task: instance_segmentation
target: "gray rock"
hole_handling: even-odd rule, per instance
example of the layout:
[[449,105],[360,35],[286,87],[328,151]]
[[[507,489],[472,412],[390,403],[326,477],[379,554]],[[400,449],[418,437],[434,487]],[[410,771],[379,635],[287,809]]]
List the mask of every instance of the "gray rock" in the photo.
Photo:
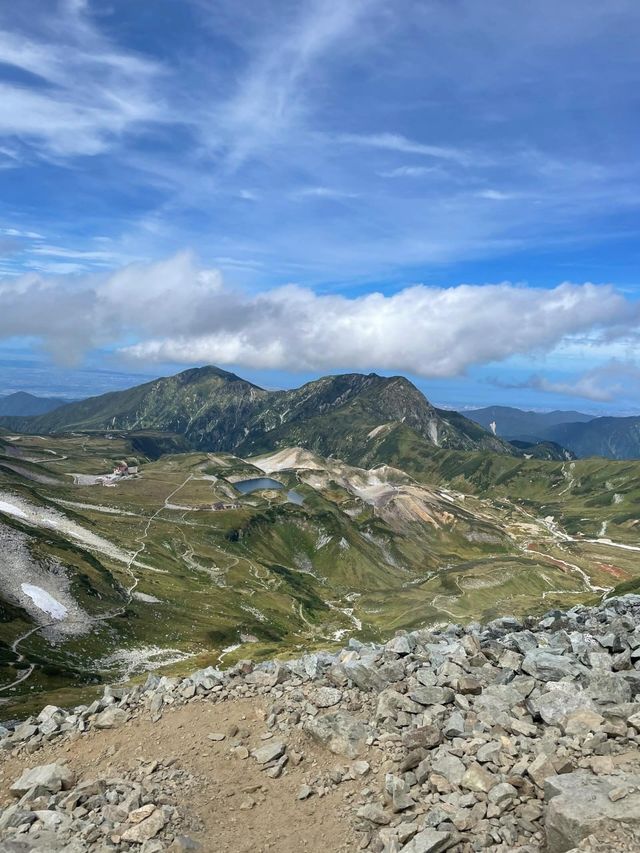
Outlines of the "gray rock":
[[328,748],[331,752],[352,759],[359,757],[365,750],[367,745],[367,739],[372,733],[371,727],[367,724],[345,711],[336,711],[313,718],[305,723],[304,728],[311,737]]
[[40,787],[52,793],[70,789],[75,782],[75,775],[71,769],[62,765],[53,763],[46,765],[42,765],[25,771],[19,779],[11,785],[10,789],[14,796],[21,796],[34,787]]
[[415,646],[415,640],[408,635],[401,635],[393,638],[393,639],[386,643],[385,648],[394,653],[402,656],[410,654]]
[[358,817],[380,826],[387,825],[391,822],[391,816],[378,804],[370,803],[359,808],[356,813]]
[[447,704],[453,701],[455,694],[452,688],[433,686],[432,687],[425,686],[412,689],[409,693],[409,698],[415,702],[425,706],[440,704]]
[[617,673],[602,671],[591,675],[587,683],[586,691],[591,698],[599,705],[609,705],[625,703],[630,701],[632,696],[631,688],[623,673]]
[[569,657],[559,654],[554,654],[538,648],[529,650],[524,657],[522,664],[522,670],[526,673],[541,681],[547,682],[552,681],[559,681],[564,678],[576,678],[579,673],[579,667],[576,661]]
[[426,829],[417,834],[405,845],[401,849],[401,853],[440,853],[447,850],[456,843],[456,836],[450,832],[443,832],[432,829]]
[[409,793],[409,787],[404,780],[388,772],[385,778],[385,790],[391,799],[393,812],[398,813],[414,806],[415,802]]
[[533,716],[542,718],[548,725],[558,725],[568,714],[580,710],[586,710],[595,711],[595,704],[588,694],[576,685],[564,682],[548,683],[544,692],[535,697],[529,697],[526,704],[528,709]]
[[465,764],[456,756],[443,750],[436,756],[432,759],[431,766],[433,771],[441,775],[451,783],[455,785],[459,785],[465,772]]
[[299,789],[297,795],[297,800],[305,800],[311,797],[315,793],[313,789],[309,786],[304,783]]
[[123,709],[115,707],[108,707],[97,716],[94,722],[94,727],[100,729],[109,729],[121,727],[126,723],[129,717],[128,713]]
[[[548,853],[566,853],[590,835],[597,832],[611,822],[640,827],[640,776],[625,774],[614,776],[595,776],[585,770],[573,773],[549,777],[545,783],[545,800],[548,804],[545,822],[548,849]],[[625,785],[633,789],[633,793],[619,800],[611,801],[609,793]]]
[[344,672],[353,683],[362,690],[376,692],[381,692],[387,685],[386,681],[373,666],[361,661],[349,661],[343,665]]
[[342,692],[336,688],[328,687],[319,687],[313,694],[311,698],[313,703],[317,707],[322,709],[334,706],[338,704],[342,698]]
[[259,764],[266,764],[276,760],[285,754],[286,747],[282,742],[276,741],[271,741],[264,746],[253,750],[251,754]]

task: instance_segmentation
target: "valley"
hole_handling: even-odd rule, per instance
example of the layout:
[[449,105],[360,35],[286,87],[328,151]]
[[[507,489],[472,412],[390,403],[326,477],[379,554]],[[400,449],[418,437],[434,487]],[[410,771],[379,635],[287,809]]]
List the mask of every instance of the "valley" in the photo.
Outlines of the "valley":
[[[599,459],[554,462],[494,453],[433,448],[399,424],[385,430],[366,468],[292,445],[253,456],[201,451],[158,453],[175,440],[165,434],[116,432],[37,435],[6,433],[0,439],[0,534],[4,559],[0,567],[0,701],[4,719],[53,701],[65,705],[94,692],[100,683],[139,677],[148,669],[177,673],[247,658],[259,660],[337,646],[351,636],[363,641],[386,639],[398,629],[489,619],[506,612],[522,615],[599,599],[615,588],[633,589],[640,580],[637,509],[640,498],[640,465]],[[127,460],[136,473],[112,474],[121,460]]]

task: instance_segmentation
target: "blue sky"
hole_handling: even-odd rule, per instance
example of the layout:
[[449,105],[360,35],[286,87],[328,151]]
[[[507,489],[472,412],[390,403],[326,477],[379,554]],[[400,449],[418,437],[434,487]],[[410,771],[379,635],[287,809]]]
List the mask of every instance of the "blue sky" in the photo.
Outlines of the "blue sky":
[[434,402],[461,407],[493,403],[625,413],[640,412],[638,265],[639,255],[640,7],[632,0],[548,2],[449,0],[246,0],[157,0],[141,3],[82,0],[23,0],[0,7],[0,393],[18,388],[74,396],[95,393],[196,364],[217,363],[270,387],[296,384],[323,373],[356,370],[409,374]]

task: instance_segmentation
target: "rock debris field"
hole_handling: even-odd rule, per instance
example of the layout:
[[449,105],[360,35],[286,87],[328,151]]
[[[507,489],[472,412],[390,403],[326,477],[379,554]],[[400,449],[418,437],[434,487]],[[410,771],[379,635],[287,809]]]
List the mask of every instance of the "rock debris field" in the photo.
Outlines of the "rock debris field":
[[0,852],[59,851],[78,853],[189,851],[344,853],[360,849],[380,853],[620,851],[640,851],[640,596],[626,596],[522,622],[508,616],[485,624],[401,633],[383,645],[364,645],[352,639],[341,652],[310,654],[294,661],[240,662],[225,672],[209,667],[184,678],[149,676],[144,686],[105,688],[103,699],[67,711],[50,705],[35,718],[0,729]]

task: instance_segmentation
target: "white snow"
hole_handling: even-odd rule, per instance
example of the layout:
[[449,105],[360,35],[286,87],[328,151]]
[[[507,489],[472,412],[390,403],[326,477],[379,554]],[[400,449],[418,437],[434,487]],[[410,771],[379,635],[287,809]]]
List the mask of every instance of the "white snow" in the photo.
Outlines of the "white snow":
[[68,612],[66,607],[60,603],[52,596],[47,592],[41,588],[32,584],[22,583],[21,586],[22,591],[31,598],[34,604],[41,610],[47,613],[55,619],[60,620],[66,618]]
[[136,591],[132,594],[134,599],[147,603],[159,603],[161,599],[159,599],[154,596],[140,592]]
[[14,504],[0,499],[0,512],[20,518],[28,519],[27,514]]

